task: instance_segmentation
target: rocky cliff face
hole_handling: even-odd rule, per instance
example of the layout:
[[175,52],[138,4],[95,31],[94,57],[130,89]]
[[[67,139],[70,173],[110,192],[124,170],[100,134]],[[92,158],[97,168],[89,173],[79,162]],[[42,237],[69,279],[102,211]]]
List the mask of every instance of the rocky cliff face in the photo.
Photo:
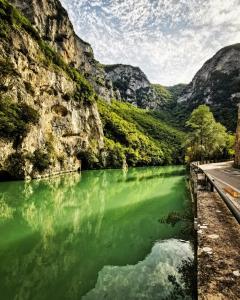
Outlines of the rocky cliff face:
[[190,84],[186,88],[182,96],[178,99],[178,103],[188,106],[188,110],[191,111],[200,104],[206,104],[210,106],[216,118],[230,130],[234,131],[236,127],[235,117],[237,113],[237,105],[240,101],[240,44],[236,44],[224,48],[219,51],[210,59],[209,59],[197,73]]
[[[56,19],[48,17],[48,25],[45,24],[44,13],[49,9],[44,6],[47,1],[19,1],[26,9],[41,8],[41,14],[32,13],[36,26],[41,34],[40,37],[28,21],[4,0],[0,0],[0,35],[1,39],[0,48],[0,177],[30,178],[62,172],[75,171],[81,167],[86,155],[99,155],[103,148],[103,131],[95,99],[95,94],[88,83],[77,70],[64,63],[58,55],[42,40],[41,36],[48,37],[57,49],[59,43],[61,50],[66,52],[62,56],[66,62],[77,67],[91,68],[92,56],[90,46],[77,39],[72,49],[70,40],[74,43],[74,38],[72,28],[66,19],[66,15],[63,11],[63,19],[59,16],[62,28],[59,32]],[[60,38],[56,40],[56,34],[63,35],[64,29],[69,26],[66,30],[66,45]],[[48,1],[50,6],[58,5],[58,1]],[[80,56],[75,52],[81,49]],[[71,61],[76,54],[76,61]],[[47,27],[47,33],[43,27]]]
[[59,0],[9,0],[9,2],[20,10],[31,22],[34,27],[38,32],[43,40],[47,41],[63,59],[66,63],[78,69],[91,83],[94,87],[97,94],[105,100],[110,101],[113,97],[117,98],[113,91],[111,82],[107,78],[104,70],[100,63],[97,62],[94,58],[93,51],[90,45],[79,38],[75,33],[66,11],[62,6]]
[[114,89],[116,94],[119,92],[120,93],[119,97],[125,101],[130,103],[141,108],[152,109],[156,109],[161,108],[165,100],[163,95],[161,95],[157,86],[151,84],[147,77],[139,67],[135,67],[128,65],[116,64],[118,65],[111,65],[105,66],[105,70],[107,74],[107,78],[112,81]]
[[238,107],[238,119],[237,124],[236,137],[235,154],[235,166],[239,168],[240,168],[240,104]]

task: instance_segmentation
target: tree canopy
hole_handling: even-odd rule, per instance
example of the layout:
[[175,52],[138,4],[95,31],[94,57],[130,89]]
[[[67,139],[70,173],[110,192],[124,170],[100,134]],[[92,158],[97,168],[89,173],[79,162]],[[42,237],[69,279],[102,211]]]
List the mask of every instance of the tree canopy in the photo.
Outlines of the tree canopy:
[[232,143],[228,142],[234,137],[226,132],[226,128],[220,123],[216,121],[212,113],[207,105],[201,105],[193,111],[189,119],[186,124],[190,129],[191,131],[188,136],[185,146],[186,146],[186,160],[188,161],[210,159],[218,158],[222,156],[227,154],[227,155],[232,153],[226,148],[231,147]]

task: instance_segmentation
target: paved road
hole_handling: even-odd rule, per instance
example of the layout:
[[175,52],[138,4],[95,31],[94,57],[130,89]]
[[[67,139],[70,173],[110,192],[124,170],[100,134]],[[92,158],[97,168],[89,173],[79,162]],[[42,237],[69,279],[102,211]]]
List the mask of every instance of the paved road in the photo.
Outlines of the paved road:
[[201,165],[201,167],[205,172],[206,173],[210,175],[220,182],[221,184],[225,186],[229,185],[230,186],[239,192],[240,192],[240,170],[232,167],[233,163],[234,162],[225,162],[223,163],[217,163],[211,164]]
[[[233,161],[230,162],[218,163],[202,165],[200,167],[204,172],[214,178],[219,187],[223,189],[228,186],[232,187],[235,190],[240,194],[240,170],[235,168],[233,168]],[[227,194],[234,204],[240,211],[240,197],[234,199],[231,195]]]

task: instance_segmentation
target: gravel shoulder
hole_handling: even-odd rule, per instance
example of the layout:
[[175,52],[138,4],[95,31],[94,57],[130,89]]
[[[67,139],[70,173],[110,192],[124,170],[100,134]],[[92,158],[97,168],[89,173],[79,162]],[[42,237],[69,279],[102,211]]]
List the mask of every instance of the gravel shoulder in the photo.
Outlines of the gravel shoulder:
[[240,299],[240,226],[231,214],[222,199],[215,193],[203,191],[199,191],[197,199],[198,229],[198,288],[199,300],[215,300],[222,299],[235,300]]

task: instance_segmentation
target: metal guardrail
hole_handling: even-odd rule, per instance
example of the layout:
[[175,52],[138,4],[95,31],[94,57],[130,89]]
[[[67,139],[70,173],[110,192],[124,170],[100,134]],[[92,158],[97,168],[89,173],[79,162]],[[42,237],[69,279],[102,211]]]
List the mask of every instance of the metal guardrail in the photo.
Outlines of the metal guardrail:
[[218,193],[225,203],[231,212],[238,222],[240,225],[240,211],[238,209],[226,195],[215,183],[214,179],[210,177],[210,176],[205,173],[205,175],[208,179],[210,183]]
[[240,225],[240,211],[232,202],[226,195],[220,187],[216,184],[214,179],[210,176],[204,172],[205,171],[200,168],[199,164],[194,163],[190,164],[196,169],[201,170],[201,172],[205,175],[208,182],[210,183],[212,192],[215,189],[219,195],[225,203],[232,214],[238,222]]

